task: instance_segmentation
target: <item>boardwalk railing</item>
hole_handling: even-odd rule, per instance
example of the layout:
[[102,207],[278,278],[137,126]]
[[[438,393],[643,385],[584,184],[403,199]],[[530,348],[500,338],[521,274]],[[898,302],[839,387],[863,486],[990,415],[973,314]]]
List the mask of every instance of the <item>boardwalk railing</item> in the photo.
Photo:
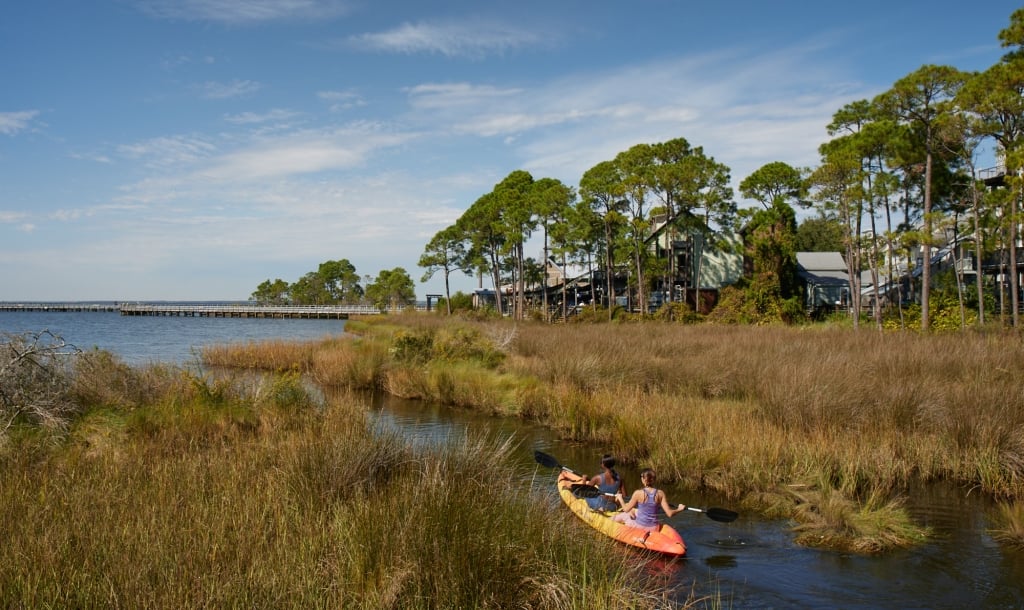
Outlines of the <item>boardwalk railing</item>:
[[117,312],[126,316],[173,316],[196,317],[253,318],[330,319],[346,319],[353,315],[378,315],[382,312],[376,307],[365,305],[275,306],[224,304],[155,304],[139,303],[101,304],[79,303],[0,303],[0,311],[22,312],[29,311],[74,312]]
[[13,312],[43,311],[64,312],[115,312],[119,311],[119,305],[111,303],[20,303],[5,302],[0,304],[0,311]]
[[346,319],[352,315],[377,315],[381,313],[376,307],[364,305],[319,306],[271,306],[249,305],[184,305],[122,304],[119,309],[121,315],[138,316],[175,316],[198,317],[253,318],[291,318],[314,319]]

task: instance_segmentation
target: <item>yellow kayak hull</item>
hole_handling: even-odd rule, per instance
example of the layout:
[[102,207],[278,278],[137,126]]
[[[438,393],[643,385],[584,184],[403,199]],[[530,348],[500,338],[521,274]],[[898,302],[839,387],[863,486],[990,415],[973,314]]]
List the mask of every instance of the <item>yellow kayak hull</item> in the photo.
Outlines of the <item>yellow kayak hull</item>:
[[559,475],[557,485],[561,499],[573,512],[590,526],[609,537],[631,546],[672,556],[683,556],[687,550],[680,534],[668,524],[661,524],[658,530],[651,532],[614,521],[611,517],[618,513],[595,511],[591,509],[585,499],[574,496],[570,490],[571,485],[583,482],[579,476],[564,470]]

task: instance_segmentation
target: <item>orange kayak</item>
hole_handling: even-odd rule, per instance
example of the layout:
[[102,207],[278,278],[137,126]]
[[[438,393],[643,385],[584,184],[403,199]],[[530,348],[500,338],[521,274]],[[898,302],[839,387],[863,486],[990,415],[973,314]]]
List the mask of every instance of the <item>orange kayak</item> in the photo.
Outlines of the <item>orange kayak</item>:
[[570,489],[573,484],[582,483],[582,477],[563,469],[559,475],[557,486],[562,500],[573,512],[593,528],[614,539],[632,546],[673,556],[685,555],[686,549],[683,539],[677,531],[667,524],[662,524],[657,531],[651,532],[614,521],[611,517],[618,513],[595,511],[591,509],[585,499],[576,497]]

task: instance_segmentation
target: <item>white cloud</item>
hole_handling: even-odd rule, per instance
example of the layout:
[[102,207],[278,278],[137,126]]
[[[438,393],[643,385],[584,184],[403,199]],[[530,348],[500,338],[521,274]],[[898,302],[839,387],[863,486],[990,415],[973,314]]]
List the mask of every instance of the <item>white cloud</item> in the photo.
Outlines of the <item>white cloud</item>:
[[297,112],[281,109],[273,109],[264,113],[245,112],[232,115],[225,115],[225,120],[230,123],[243,125],[248,124],[256,124],[281,121],[286,121],[299,115]]
[[21,131],[28,129],[32,120],[40,113],[36,110],[30,110],[28,111],[6,112],[0,112],[0,134],[10,135],[14,135]]
[[196,177],[217,181],[243,181],[267,179],[300,174],[306,174],[329,170],[343,170],[359,166],[377,150],[399,145],[409,140],[413,135],[392,133],[377,130],[372,124],[357,124],[340,130],[326,131],[306,131],[256,142],[249,146],[214,159],[208,166],[196,172]]
[[210,189],[218,185],[268,184],[285,178],[327,171],[339,172],[363,166],[369,158],[384,150],[404,145],[419,137],[415,132],[392,132],[374,123],[357,122],[339,128],[295,131],[276,135],[258,134],[246,138],[223,136],[215,143],[206,137],[192,136],[162,137],[119,147],[119,152],[124,156],[143,160],[145,166],[163,172],[121,187],[119,203],[129,205],[167,204],[191,198],[204,199]]
[[522,88],[502,88],[486,85],[474,85],[470,83],[452,83],[448,84],[434,83],[416,85],[406,90],[410,98],[410,102],[415,108],[428,109],[451,108],[457,106],[463,107],[467,106],[485,104],[498,100],[516,97],[524,93]]
[[200,160],[207,158],[216,151],[216,147],[207,137],[193,135],[191,136],[171,136],[154,138],[149,140],[119,146],[118,151],[121,155],[131,159],[141,159],[148,168],[158,169],[195,163]]
[[232,25],[246,25],[272,21],[289,20],[316,20],[333,18],[348,13],[348,2],[341,0],[138,0],[137,5],[141,10],[157,18],[187,21],[209,21]]
[[350,109],[356,107],[365,106],[366,102],[356,93],[352,91],[322,91],[317,93],[318,98],[330,104],[330,111],[335,112]]
[[194,85],[194,89],[203,97],[209,99],[227,99],[247,95],[259,90],[262,87],[260,83],[249,80],[234,79],[228,82],[223,82],[209,81]]
[[0,210],[0,223],[11,224],[18,222],[27,217],[27,214],[20,212],[16,212]]
[[492,54],[498,54],[522,48],[549,44],[553,37],[538,30],[526,30],[491,21],[472,20],[460,22],[405,24],[384,32],[370,33],[349,37],[348,42],[359,49],[406,54],[437,54],[449,57],[465,57],[477,59]]
[[848,102],[875,94],[857,83],[836,82],[818,42],[767,53],[736,49],[632,65],[608,71],[578,74],[551,81],[515,87],[481,86],[465,83],[447,85],[425,84],[407,90],[415,121],[436,131],[486,137],[501,136],[522,165],[535,174],[553,176],[574,184],[587,169],[640,142],[658,142],[681,137],[732,168],[734,180],[739,180],[764,163],[779,160],[795,165],[813,165],[832,114]]
[[72,152],[68,155],[74,159],[91,161],[99,163],[108,164],[112,162],[111,158],[107,155],[102,153],[88,152],[84,153],[80,152]]

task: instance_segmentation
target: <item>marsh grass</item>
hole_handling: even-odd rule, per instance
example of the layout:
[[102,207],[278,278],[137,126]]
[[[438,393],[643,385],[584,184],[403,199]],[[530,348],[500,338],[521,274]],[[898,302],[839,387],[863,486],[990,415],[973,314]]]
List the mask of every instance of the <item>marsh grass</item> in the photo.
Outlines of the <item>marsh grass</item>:
[[518,324],[508,357],[499,369],[530,384],[540,380],[543,409],[524,407],[524,414],[548,423],[567,437],[597,442],[632,460],[649,462],[687,484],[714,489],[768,515],[796,516],[788,485],[815,480],[817,499],[803,502],[811,506],[835,494],[851,501],[859,510],[840,514],[892,520],[894,533],[873,535],[864,527],[866,543],[857,547],[872,550],[904,545],[920,539],[899,505],[899,496],[912,482],[946,480],[978,488],[995,498],[1020,498],[1024,492],[1024,396],[1014,372],[1024,353],[1017,337],[990,333],[925,336],[914,334],[855,332],[843,328],[727,327],[660,324],[614,324],[557,326]]
[[990,532],[993,538],[1008,545],[1024,550],[1024,502],[1003,502],[999,503],[994,519],[995,525]]
[[[472,608],[653,608],[666,606],[662,592],[645,588],[637,566],[595,536],[579,536],[581,524],[551,504],[549,481],[543,481],[544,495],[530,491],[528,475],[511,458],[512,440],[480,436],[445,446],[410,446],[396,436],[373,432],[362,400],[347,393],[325,405],[294,371],[271,375],[204,375],[160,367],[133,372],[110,360],[99,376],[120,382],[107,391],[83,379],[82,394],[96,398],[63,434],[19,425],[0,447],[0,607]],[[137,387],[139,379],[151,379],[161,391]]]
[[235,368],[275,371],[283,371],[297,369],[309,369],[315,345],[330,346],[335,340],[301,342],[281,340],[269,340],[258,342],[233,343],[205,346],[200,351],[200,356],[204,364],[211,367],[228,366]]
[[[313,360],[352,357],[318,355],[374,347],[376,386],[400,396],[433,400],[456,406],[531,418],[555,429],[566,438],[601,444],[629,461],[653,464],[671,480],[719,492],[749,510],[802,520],[801,527],[842,548],[873,552],[916,542],[923,533],[913,528],[898,500],[912,482],[944,480],[975,487],[995,498],[1024,498],[1024,394],[1014,372],[1024,357],[1024,347],[1015,336],[973,333],[926,336],[909,333],[856,332],[836,326],[805,328],[623,323],[560,325],[458,321],[435,316],[402,315],[359,324],[360,343],[313,346]],[[342,370],[318,375],[354,386]],[[804,490],[799,500],[792,495],[793,484]],[[831,518],[809,519],[814,512]]]

